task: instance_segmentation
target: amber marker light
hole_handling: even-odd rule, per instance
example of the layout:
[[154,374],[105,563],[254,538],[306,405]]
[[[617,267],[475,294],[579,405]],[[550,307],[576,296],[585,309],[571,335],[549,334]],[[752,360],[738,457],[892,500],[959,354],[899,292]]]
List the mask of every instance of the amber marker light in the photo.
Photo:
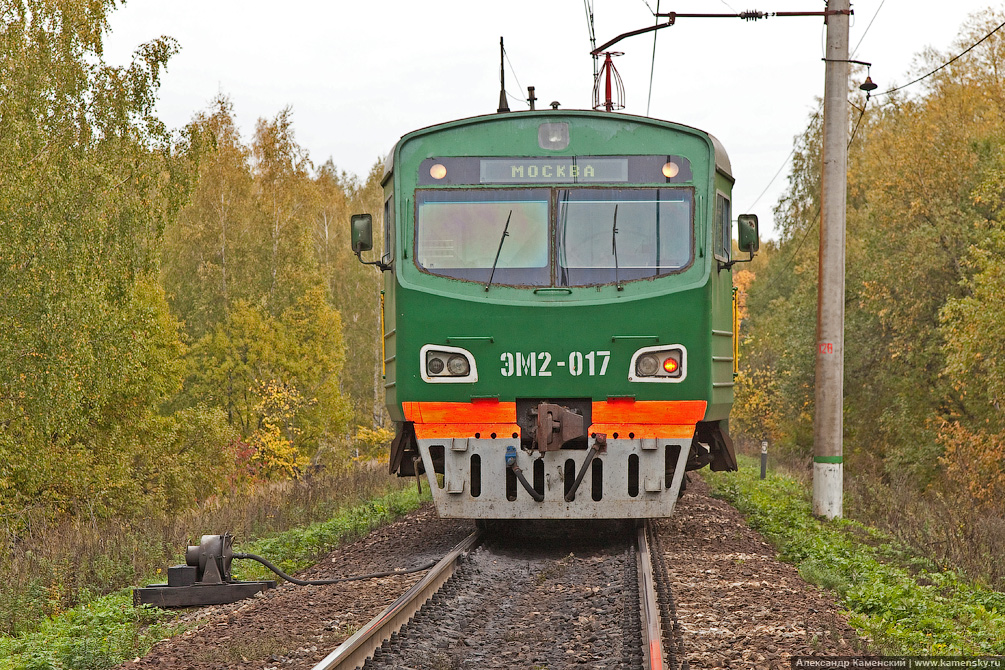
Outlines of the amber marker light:
[[440,180],[445,177],[447,172],[446,167],[442,164],[437,163],[432,166],[429,171],[430,175],[433,179]]
[[675,374],[679,369],[679,362],[675,359],[671,357],[666,359],[663,363],[663,369],[669,374]]
[[671,161],[665,164],[662,168],[662,172],[665,177],[669,179],[674,177],[678,175],[680,168],[676,163]]

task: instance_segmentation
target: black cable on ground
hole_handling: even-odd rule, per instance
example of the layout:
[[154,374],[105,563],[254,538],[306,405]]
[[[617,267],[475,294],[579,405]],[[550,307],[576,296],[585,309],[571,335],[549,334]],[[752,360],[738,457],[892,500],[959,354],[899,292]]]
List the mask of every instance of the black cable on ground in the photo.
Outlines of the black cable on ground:
[[316,585],[328,585],[345,582],[408,574],[427,570],[435,566],[438,561],[434,560],[428,563],[418,567],[407,569],[388,571],[328,580],[303,580],[290,576],[265,558],[253,554],[241,553],[233,553],[233,559],[250,559],[260,563],[288,582],[301,586]]

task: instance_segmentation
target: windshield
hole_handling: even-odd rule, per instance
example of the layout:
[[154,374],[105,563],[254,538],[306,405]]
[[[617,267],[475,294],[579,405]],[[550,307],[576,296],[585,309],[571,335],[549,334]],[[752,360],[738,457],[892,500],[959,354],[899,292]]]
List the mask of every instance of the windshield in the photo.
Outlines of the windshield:
[[558,286],[583,286],[654,277],[676,271],[688,265],[691,259],[691,192],[684,189],[564,189],[558,191]]
[[494,284],[546,286],[550,284],[549,249],[549,195],[547,190],[473,190],[425,191],[417,193],[416,260],[419,266],[434,274],[487,283],[495,266]]
[[417,190],[415,260],[419,267],[432,274],[485,283],[515,286],[584,286],[631,281],[674,273],[688,266],[693,258],[693,190],[686,188],[478,189]]

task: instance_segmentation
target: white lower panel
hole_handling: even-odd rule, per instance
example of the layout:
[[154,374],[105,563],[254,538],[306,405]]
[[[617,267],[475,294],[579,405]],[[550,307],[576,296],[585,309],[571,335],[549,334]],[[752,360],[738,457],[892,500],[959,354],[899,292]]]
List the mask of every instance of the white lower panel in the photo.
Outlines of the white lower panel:
[[813,511],[814,515],[830,519],[841,518],[843,514],[843,463],[814,463],[813,480]]
[[[543,453],[517,449],[517,463],[530,483],[534,483],[534,461],[541,459],[544,464],[544,501],[538,503],[517,481],[515,500],[507,500],[505,455],[508,446],[519,447],[517,439],[457,439],[418,440],[419,449],[440,518],[510,519],[653,518],[670,516],[677,501],[691,440],[653,440],[609,439],[606,451],[598,454],[595,459],[603,462],[601,484],[595,496],[591,464],[572,502],[565,502],[566,461],[573,460],[578,475],[588,454],[587,450],[562,450]],[[432,449],[443,449],[445,470],[441,489],[433,471]],[[667,446],[681,447],[668,482],[666,476]],[[480,478],[472,480],[472,455],[480,459]],[[638,469],[637,476],[632,476],[629,463],[633,455],[637,457]],[[472,495],[472,486],[480,479],[480,488],[477,496]]]

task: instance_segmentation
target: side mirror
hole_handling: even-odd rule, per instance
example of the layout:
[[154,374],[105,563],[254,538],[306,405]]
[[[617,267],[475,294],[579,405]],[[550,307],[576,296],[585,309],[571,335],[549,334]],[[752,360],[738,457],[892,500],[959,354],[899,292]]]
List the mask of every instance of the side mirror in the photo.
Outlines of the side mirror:
[[351,216],[351,241],[352,251],[358,255],[363,252],[372,250],[373,246],[372,229],[372,216],[369,214],[356,214]]
[[383,263],[382,261],[364,261],[360,253],[373,250],[372,217],[370,214],[356,214],[351,216],[351,244],[352,250],[356,255],[360,262],[367,265],[373,265],[377,267],[382,271],[391,269],[391,265]]
[[741,252],[750,253],[752,257],[759,249],[758,217],[753,214],[742,214],[737,217],[738,231],[738,248]]

